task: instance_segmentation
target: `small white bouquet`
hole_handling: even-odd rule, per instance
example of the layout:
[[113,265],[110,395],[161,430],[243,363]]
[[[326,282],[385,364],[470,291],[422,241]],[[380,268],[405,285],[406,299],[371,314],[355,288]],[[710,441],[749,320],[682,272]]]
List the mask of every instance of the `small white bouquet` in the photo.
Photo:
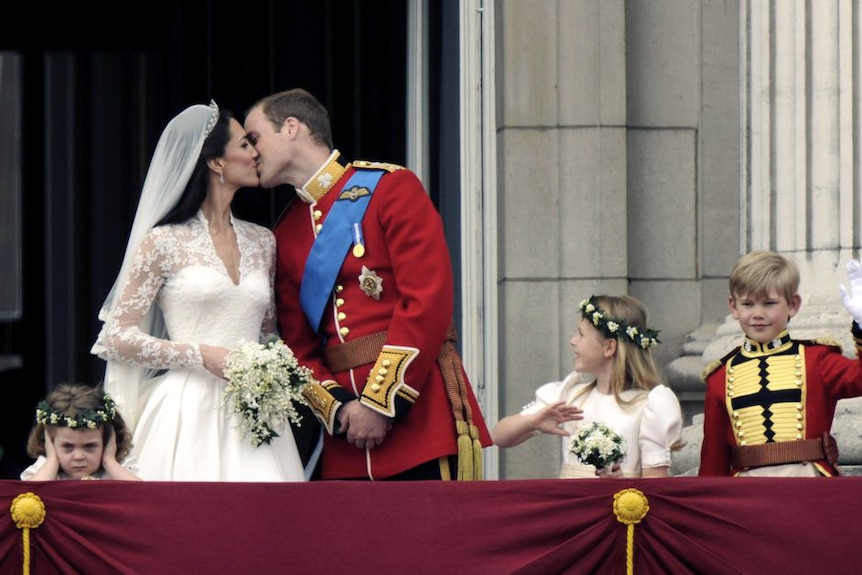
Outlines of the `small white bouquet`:
[[298,424],[301,419],[294,403],[307,404],[301,393],[303,387],[314,380],[311,370],[299,364],[291,349],[281,340],[275,339],[264,344],[256,343],[244,343],[228,355],[225,362],[224,374],[228,382],[223,395],[225,404],[232,414],[241,416],[240,427],[246,436],[251,436],[252,445],[256,447],[270,442],[289,421]]
[[598,469],[611,466],[615,463],[620,462],[624,459],[627,450],[625,438],[617,433],[601,422],[593,422],[579,426],[569,442],[569,451],[574,454],[581,463],[594,466]]

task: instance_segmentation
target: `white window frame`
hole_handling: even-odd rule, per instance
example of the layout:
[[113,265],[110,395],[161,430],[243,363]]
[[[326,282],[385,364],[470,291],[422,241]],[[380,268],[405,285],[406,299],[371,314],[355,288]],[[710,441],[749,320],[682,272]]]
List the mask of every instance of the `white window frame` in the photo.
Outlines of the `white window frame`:
[[[498,420],[498,367],[497,244],[496,157],[494,45],[494,4],[492,0],[461,0],[459,22],[460,53],[461,229],[462,309],[463,319],[460,337],[465,368],[476,392],[485,419],[490,427]],[[407,162],[424,183],[428,181],[429,170],[428,56],[427,0],[410,0],[408,11],[407,106]],[[485,449],[485,479],[499,478],[499,463],[497,449]]]

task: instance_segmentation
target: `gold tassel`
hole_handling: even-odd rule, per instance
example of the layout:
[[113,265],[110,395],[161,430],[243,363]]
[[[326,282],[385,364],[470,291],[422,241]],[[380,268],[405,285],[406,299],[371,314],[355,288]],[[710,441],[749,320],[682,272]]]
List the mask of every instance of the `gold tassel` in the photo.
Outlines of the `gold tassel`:
[[453,344],[457,338],[457,333],[453,324],[451,324],[437,360],[443,378],[455,421],[458,465],[457,480],[461,481],[478,480],[483,478],[483,463],[481,439],[478,426],[474,425],[471,409],[469,402],[468,383],[464,377],[460,359]]
[[472,439],[473,455],[474,477],[475,480],[482,480],[484,476],[483,463],[483,448],[479,436],[479,431],[476,425],[470,424],[470,435]]
[[458,435],[457,441],[458,451],[458,481],[472,480],[474,473],[473,458],[473,448],[467,421],[460,420],[456,422],[456,428]]

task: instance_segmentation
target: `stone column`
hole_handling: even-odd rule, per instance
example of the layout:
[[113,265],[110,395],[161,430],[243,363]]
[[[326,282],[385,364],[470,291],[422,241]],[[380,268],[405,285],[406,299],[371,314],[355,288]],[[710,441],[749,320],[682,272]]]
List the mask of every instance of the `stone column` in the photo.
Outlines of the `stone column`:
[[[858,63],[854,63],[854,22],[849,0],[825,0],[806,6],[799,2],[765,2],[758,0],[741,3],[741,131],[742,137],[740,254],[757,249],[772,249],[796,261],[800,268],[803,306],[790,325],[794,337],[832,337],[842,342],[849,354],[852,350],[848,317],[838,297],[838,284],[846,281],[844,265],[853,256],[860,234],[859,191],[853,168],[858,172],[858,151],[853,149],[859,132],[853,116],[854,84],[858,79]],[[719,337],[704,352],[706,362],[721,356],[740,340],[741,331],[731,317],[718,330]]]
[[[816,2],[744,0],[740,4],[741,182],[740,254],[757,249],[772,249],[794,260],[800,266],[803,307],[788,327],[796,338],[829,337],[841,341],[846,355],[856,357],[849,331],[851,319],[840,302],[837,285],[847,282],[844,265],[849,259],[860,257],[860,191],[857,176],[860,172],[860,125],[852,110],[859,109],[860,96],[853,90],[860,80],[857,32],[860,28],[859,0],[820,0]],[[857,474],[862,460],[862,401],[857,399],[841,401],[832,430],[840,445],[842,466],[852,474]],[[712,339],[703,347],[702,366],[721,357],[741,341],[742,332],[729,314]],[[674,460],[676,474],[698,464],[702,420],[696,415],[693,426],[687,429],[688,449]],[[671,376],[691,380],[691,363],[680,362],[671,366]]]

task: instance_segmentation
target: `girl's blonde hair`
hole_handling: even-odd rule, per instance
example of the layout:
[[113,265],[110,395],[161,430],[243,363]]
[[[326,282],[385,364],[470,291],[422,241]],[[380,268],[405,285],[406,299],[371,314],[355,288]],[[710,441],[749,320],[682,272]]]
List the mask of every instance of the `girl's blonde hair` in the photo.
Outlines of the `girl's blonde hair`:
[[[623,334],[617,337],[617,350],[612,360],[613,362],[610,378],[610,387],[618,403],[622,405],[631,404],[621,397],[622,392],[631,389],[649,391],[662,382],[650,348],[639,345]],[[637,328],[642,334],[648,331],[648,315],[646,307],[636,298],[625,295],[619,296],[599,295],[593,297],[591,301],[608,317],[618,321],[618,323]],[[606,334],[599,330],[603,337],[608,338]]]
[[[74,419],[78,416],[104,409],[105,405],[105,394],[101,386],[95,387],[83,384],[74,384],[62,383],[57,386],[46,397],[47,411],[53,414],[67,416]],[[116,435],[116,442],[117,446],[116,459],[121,462],[129,455],[132,445],[132,435],[120,413],[115,410],[110,423],[101,423],[96,427],[102,430],[103,447],[107,444],[112,430]],[[41,422],[37,420],[30,432],[27,443],[27,452],[30,457],[36,458],[41,455],[46,455],[45,442],[45,433],[46,427],[50,436],[53,440],[55,426]]]

